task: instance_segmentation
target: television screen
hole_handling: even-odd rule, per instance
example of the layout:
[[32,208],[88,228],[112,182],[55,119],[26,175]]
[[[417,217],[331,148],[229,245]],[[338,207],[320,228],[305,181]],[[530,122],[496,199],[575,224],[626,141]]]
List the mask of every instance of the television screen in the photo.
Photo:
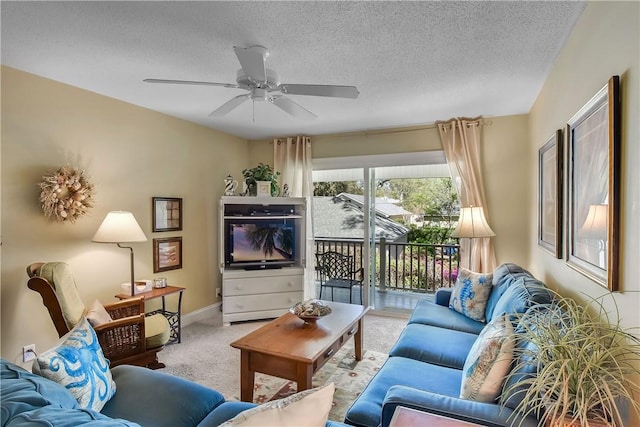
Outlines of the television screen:
[[229,246],[227,250],[227,264],[240,266],[263,265],[267,264],[274,265],[292,264],[294,260],[294,224],[257,222],[249,223],[230,223],[229,228]]

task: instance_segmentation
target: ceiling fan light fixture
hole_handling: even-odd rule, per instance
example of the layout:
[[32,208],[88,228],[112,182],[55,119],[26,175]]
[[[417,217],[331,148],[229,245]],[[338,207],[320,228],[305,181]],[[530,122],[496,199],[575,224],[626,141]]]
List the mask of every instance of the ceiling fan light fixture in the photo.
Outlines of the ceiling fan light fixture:
[[269,99],[269,93],[267,89],[258,88],[254,88],[252,92],[251,97],[252,100],[257,101],[265,101]]

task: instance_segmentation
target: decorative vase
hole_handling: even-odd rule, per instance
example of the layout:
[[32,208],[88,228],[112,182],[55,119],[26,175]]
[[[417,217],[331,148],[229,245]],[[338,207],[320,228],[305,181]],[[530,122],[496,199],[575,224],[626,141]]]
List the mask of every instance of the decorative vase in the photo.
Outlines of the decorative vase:
[[238,185],[238,181],[234,179],[231,175],[228,175],[224,180],[224,189],[225,187],[224,194],[226,196],[234,196]]

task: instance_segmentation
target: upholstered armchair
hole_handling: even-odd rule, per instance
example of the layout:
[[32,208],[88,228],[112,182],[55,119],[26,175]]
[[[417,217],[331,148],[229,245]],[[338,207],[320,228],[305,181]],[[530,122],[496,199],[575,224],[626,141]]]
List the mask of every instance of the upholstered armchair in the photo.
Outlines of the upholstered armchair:
[[[165,367],[158,360],[157,353],[162,350],[170,336],[169,324],[166,318],[160,314],[145,316],[143,298],[137,297],[105,305],[104,309],[108,315],[105,322],[91,322],[96,324],[92,324],[106,358],[110,360],[112,366],[127,364],[144,366],[154,369]],[[82,301],[69,266],[61,261],[51,263],[35,263],[28,266],[27,271],[29,278],[28,287],[41,295],[43,303],[48,310],[58,334],[61,337],[70,331],[89,311]]]

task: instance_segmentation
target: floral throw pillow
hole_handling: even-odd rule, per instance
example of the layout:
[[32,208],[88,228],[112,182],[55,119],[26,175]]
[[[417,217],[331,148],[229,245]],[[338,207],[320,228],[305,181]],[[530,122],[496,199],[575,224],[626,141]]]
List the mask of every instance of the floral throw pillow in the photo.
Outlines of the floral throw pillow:
[[96,335],[86,318],[82,318],[79,322],[60,345],[44,352],[38,356],[33,365],[33,372],[64,386],[76,399],[82,408],[100,411],[109,399],[114,395],[116,388],[109,367],[109,362],[104,356]]
[[323,386],[303,391],[280,400],[272,401],[242,412],[232,419],[224,423],[219,427],[324,427],[333,404],[333,396],[335,389],[334,382]]
[[492,274],[488,274],[476,273],[466,269],[460,268],[452,293],[448,307],[476,321],[485,322],[485,309],[492,287]]
[[495,401],[500,393],[503,382],[510,369],[513,355],[515,341],[513,328],[508,315],[501,315],[492,320],[481,332],[471,348],[464,365],[460,396],[464,399],[490,403]]

